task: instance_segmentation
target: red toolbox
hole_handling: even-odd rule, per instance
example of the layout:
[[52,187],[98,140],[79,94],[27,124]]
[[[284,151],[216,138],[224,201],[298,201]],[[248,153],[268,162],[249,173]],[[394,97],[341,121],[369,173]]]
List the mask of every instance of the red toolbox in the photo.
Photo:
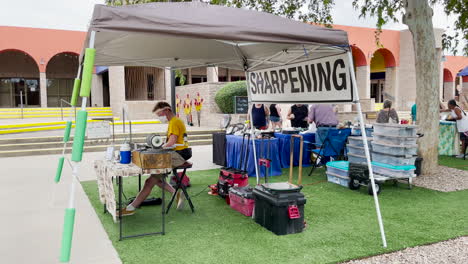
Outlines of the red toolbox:
[[249,187],[233,187],[229,189],[229,191],[230,207],[246,216],[251,217],[254,209],[255,202],[253,196],[253,191],[252,187],[248,186]]
[[[246,170],[248,161],[249,153],[250,134],[244,133],[242,143],[240,157],[239,168],[227,168],[225,167],[221,168],[217,184],[218,195],[223,198],[227,198],[229,195],[229,189],[236,186],[239,187],[243,187],[248,186],[248,175]],[[245,142],[245,137],[247,139]]]
[[235,186],[242,187],[248,186],[248,176],[246,172],[240,170],[232,169],[231,170],[221,169],[220,174],[218,180],[218,193],[220,197],[226,198],[229,194],[229,190],[230,188]]

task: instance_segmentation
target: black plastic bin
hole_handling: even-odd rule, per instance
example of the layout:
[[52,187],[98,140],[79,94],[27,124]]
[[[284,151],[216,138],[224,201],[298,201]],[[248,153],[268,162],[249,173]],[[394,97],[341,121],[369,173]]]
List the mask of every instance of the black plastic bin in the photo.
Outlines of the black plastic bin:
[[306,202],[304,195],[300,192],[302,187],[284,182],[285,183],[268,183],[256,186],[253,192],[255,202],[254,217],[256,222],[277,235],[283,235],[303,232],[304,225],[304,205]]
[[222,166],[226,166],[226,133],[224,132],[220,132],[218,133],[213,133],[212,138],[213,138],[212,149],[212,160],[214,164]]
[[416,157],[415,164],[415,168],[416,166],[415,172],[416,176],[419,176],[421,174],[422,164],[423,158],[418,157],[417,159]]

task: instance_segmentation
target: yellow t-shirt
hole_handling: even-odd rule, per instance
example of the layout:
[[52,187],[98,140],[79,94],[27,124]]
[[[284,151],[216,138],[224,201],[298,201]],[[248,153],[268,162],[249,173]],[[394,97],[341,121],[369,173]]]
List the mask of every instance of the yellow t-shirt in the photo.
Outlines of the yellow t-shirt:
[[177,146],[176,145],[175,150],[182,150],[188,147],[188,146],[184,141],[184,135],[186,132],[186,128],[184,124],[179,118],[175,117],[173,117],[169,122],[167,134],[167,139],[168,141],[170,135],[176,135],[177,139],[175,144],[184,144],[184,146]]

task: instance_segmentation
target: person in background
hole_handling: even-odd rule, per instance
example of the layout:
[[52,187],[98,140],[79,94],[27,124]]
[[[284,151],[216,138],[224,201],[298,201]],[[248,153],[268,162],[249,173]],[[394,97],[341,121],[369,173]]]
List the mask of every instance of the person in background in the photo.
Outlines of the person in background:
[[[254,104],[252,107],[251,111],[252,115],[252,121],[253,125],[256,129],[265,130],[268,128],[268,117],[270,114],[269,109],[263,104]],[[250,115],[247,117],[250,118]]]
[[461,153],[455,157],[459,158],[463,158],[466,151],[467,146],[466,143],[468,131],[463,131],[461,122],[462,122],[463,116],[464,114],[466,117],[466,114],[460,107],[454,99],[448,101],[448,109],[446,110],[442,110],[440,111],[446,112],[450,112],[450,114],[447,118],[447,120],[456,121],[459,133],[460,141],[462,142]]
[[271,104],[269,108],[270,112],[270,114],[269,118],[271,122],[272,126],[272,128],[274,131],[276,127],[281,128],[282,128],[281,112],[281,108],[276,104]]
[[327,136],[328,132],[331,128],[336,128],[339,122],[336,115],[336,111],[333,105],[329,104],[318,104],[310,106],[308,117],[308,123],[316,123],[317,130],[315,139],[316,147],[320,147]]
[[294,104],[296,105],[292,105],[287,115],[287,120],[288,118],[291,122],[291,126],[295,128],[307,128],[308,126],[307,122],[308,110],[307,106],[302,104]]
[[412,124],[416,124],[417,116],[417,108],[416,104],[413,104],[411,108],[411,112]]
[[392,102],[389,100],[385,100],[383,104],[383,109],[381,109],[377,117],[376,123],[399,123],[399,120],[398,115],[395,109],[392,108]]

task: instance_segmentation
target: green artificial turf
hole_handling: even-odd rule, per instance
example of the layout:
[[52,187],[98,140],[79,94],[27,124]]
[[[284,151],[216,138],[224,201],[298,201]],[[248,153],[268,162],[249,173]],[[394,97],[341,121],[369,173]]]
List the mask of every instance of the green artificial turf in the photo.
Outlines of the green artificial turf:
[[[193,199],[196,211],[193,215],[187,206],[183,211],[172,210],[167,216],[166,235],[137,238],[118,241],[118,223],[114,223],[109,214],[103,214],[103,207],[99,201],[96,181],[81,182],[87,194],[123,263],[252,263],[332,263],[384,253],[418,245],[436,242],[468,234],[468,191],[446,193],[420,188],[409,190],[405,184],[395,186],[391,183],[385,184],[379,198],[388,244],[386,250],[382,246],[373,198],[368,194],[365,187],[356,192],[338,185],[326,182],[324,169],[317,170],[312,177],[304,176],[302,191],[306,197],[305,216],[308,226],[302,233],[282,236],[277,236],[231,208],[222,199],[207,194],[206,186],[216,182],[219,170],[189,172],[192,185],[188,192],[193,195],[201,193]],[[138,210],[136,214],[125,218],[124,225],[126,235],[136,232],[158,231],[160,227],[160,206],[150,206]],[[137,177],[124,179],[126,196],[134,196],[137,188]],[[284,169],[283,176],[272,177],[272,181],[287,181],[288,170]],[[161,191],[156,188],[152,195],[159,196]],[[251,185],[255,184],[255,179],[251,178]],[[445,158],[440,162],[446,164]]]
[[441,165],[456,168],[462,170],[468,170],[468,154],[467,156],[467,160],[464,160],[462,159],[449,156],[439,156],[439,165]]

